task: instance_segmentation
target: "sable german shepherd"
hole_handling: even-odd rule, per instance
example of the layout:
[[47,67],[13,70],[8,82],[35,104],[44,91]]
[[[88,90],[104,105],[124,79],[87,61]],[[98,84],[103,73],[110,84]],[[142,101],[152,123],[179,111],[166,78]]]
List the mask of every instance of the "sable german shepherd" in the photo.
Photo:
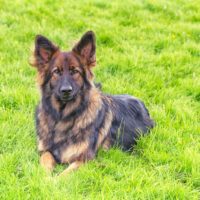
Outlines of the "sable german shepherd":
[[118,144],[123,150],[131,150],[139,136],[148,132],[154,125],[149,115],[149,113],[143,102],[136,98],[128,95],[121,95],[113,96],[104,94],[97,88],[93,82],[93,77],[92,68],[96,63],[95,53],[96,49],[95,35],[92,31],[88,31],[82,37],[79,42],[75,45],[71,51],[63,52],[49,40],[43,36],[37,35],[35,41],[35,48],[31,65],[37,68],[38,73],[38,77],[37,81],[41,91],[41,100],[36,109],[35,118],[36,116],[36,124],[38,143],[38,149],[41,155],[40,162],[43,167],[48,170],[52,170],[57,163],[65,163],[69,164],[68,168],[61,173],[64,175],[77,168],[82,164],[94,158],[100,146],[108,150],[111,146]]

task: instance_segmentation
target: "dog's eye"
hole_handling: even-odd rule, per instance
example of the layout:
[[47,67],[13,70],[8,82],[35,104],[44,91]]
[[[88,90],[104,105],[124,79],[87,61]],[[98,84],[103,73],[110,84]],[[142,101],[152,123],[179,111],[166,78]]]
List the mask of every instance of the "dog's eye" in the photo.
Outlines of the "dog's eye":
[[56,74],[60,75],[61,73],[59,69],[57,68],[56,67],[53,71],[54,74]]
[[77,73],[79,73],[79,71],[75,69],[71,69],[69,70],[71,75],[73,75]]

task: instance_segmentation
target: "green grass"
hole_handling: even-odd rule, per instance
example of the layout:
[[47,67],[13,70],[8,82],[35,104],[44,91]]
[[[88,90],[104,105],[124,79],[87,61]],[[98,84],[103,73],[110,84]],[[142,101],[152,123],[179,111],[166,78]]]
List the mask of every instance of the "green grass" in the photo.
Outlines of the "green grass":
[[[0,199],[132,199],[200,199],[200,63],[200,1],[172,0],[144,0],[108,1],[104,0],[76,1],[71,0],[58,2],[51,0],[40,1],[30,0],[18,0],[12,1],[0,0],[0,128]],[[75,41],[79,39],[84,32],[91,29],[96,32],[97,38],[97,67],[95,68],[96,80],[102,82],[104,92],[114,94],[127,93],[141,98],[147,105],[157,125],[146,138],[141,138],[132,155],[113,149],[108,152],[100,151],[96,159],[92,161],[62,180],[54,177],[67,166],[58,166],[53,178],[48,177],[38,163],[39,157],[36,147],[36,139],[34,125],[34,108],[40,98],[35,82],[36,71],[28,65],[28,59],[30,55],[30,48],[33,44],[35,35],[39,33],[44,35],[51,39],[63,49],[69,50]]]

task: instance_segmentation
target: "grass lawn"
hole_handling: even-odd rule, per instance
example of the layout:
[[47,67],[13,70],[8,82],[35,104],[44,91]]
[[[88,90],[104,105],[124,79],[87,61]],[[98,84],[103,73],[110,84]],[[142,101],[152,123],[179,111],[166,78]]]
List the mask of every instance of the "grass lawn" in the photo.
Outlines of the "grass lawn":
[[[52,0],[39,1],[33,0],[18,0],[12,1],[0,0],[0,199],[106,199],[186,199],[191,200],[200,198],[200,4],[198,0],[194,1],[178,0],[171,1],[165,0],[144,0],[108,1],[104,0],[76,1],[70,0],[57,2]],[[34,124],[34,109],[39,99],[39,94],[35,82],[36,70],[29,66],[28,62],[35,35],[39,33],[48,37],[62,48],[67,50],[71,48],[73,43],[87,30],[93,30],[97,37],[97,67],[95,68],[96,80],[101,82],[105,93],[116,94],[127,93],[138,97],[144,101],[157,125],[148,136],[140,139],[132,155],[113,148],[109,152],[99,151],[97,158],[65,178],[59,179],[54,176],[67,166],[57,166],[52,179],[45,173],[38,163],[39,157],[36,147],[36,140]]]

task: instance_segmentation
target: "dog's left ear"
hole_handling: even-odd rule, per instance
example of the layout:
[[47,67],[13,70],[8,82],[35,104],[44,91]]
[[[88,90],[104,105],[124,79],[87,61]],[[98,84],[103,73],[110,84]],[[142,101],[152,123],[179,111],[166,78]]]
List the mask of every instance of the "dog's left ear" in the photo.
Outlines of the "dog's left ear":
[[96,42],[95,35],[93,31],[89,31],[85,33],[80,40],[73,48],[72,50],[80,56],[84,61],[87,66],[91,67],[96,65]]
[[45,37],[41,35],[37,35],[35,38],[35,48],[32,59],[30,60],[30,64],[33,66],[38,67],[36,68],[41,69],[43,68],[45,64],[49,63],[54,54],[60,49],[49,40]]

